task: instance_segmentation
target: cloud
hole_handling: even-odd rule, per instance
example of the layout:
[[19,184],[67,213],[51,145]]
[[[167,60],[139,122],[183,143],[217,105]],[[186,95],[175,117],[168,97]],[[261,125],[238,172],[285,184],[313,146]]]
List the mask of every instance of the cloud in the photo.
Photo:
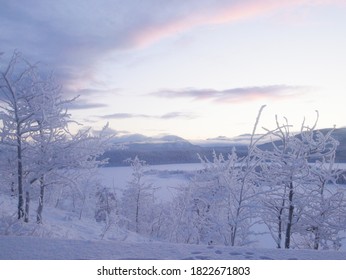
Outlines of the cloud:
[[222,24],[241,20],[254,18],[283,8],[305,4],[316,5],[323,5],[341,2],[336,0],[332,1],[300,0],[245,0],[241,1],[231,0],[191,0],[187,1],[175,0],[166,1],[154,0],[137,0],[129,1],[115,0],[111,1],[107,0],[63,0],[57,1],[35,0],[20,1],[15,0],[11,1],[2,1],[0,12],[0,41],[1,51],[10,52],[16,49],[23,52],[31,62],[42,61],[55,70],[58,77],[64,84],[70,87],[83,87],[83,81],[95,79],[96,65],[101,61],[106,60],[109,54],[121,50],[146,46],[164,38],[176,35],[202,25]]
[[105,119],[121,119],[138,118],[149,118],[153,117],[148,115],[142,114],[138,114],[120,113],[114,113],[116,114],[112,114],[100,116],[100,118]]
[[159,117],[162,119],[178,119],[176,118],[183,119],[193,119],[197,117],[195,115],[190,113],[176,112],[173,112],[165,114]]
[[125,130],[117,130],[112,128],[108,126],[105,130],[99,129],[92,129],[93,133],[98,134],[102,132],[103,132],[104,135],[111,136],[117,136],[127,134],[131,133],[130,132]]
[[81,100],[77,99],[77,100],[71,103],[66,104],[67,109],[72,110],[76,110],[91,109],[95,109],[108,107],[108,105],[106,104],[94,102],[87,101],[85,100]]
[[151,93],[151,95],[166,98],[191,98],[194,100],[208,100],[219,103],[233,103],[246,102],[254,100],[270,98],[271,99],[278,99],[291,98],[300,95],[304,94],[309,91],[310,91],[311,87],[299,86],[275,85],[271,85],[267,86],[246,87],[240,88],[234,88],[222,90],[210,89],[198,89],[190,88],[178,90],[161,90],[157,92]]
[[[85,103],[91,103],[90,102],[86,100],[100,100],[106,96],[113,96],[111,97],[121,96],[120,89],[116,88],[100,88],[91,87],[87,88],[66,88],[68,89],[63,88],[62,93],[66,98],[74,98],[78,99],[73,103],[80,103],[78,102]],[[102,86],[106,87],[106,85],[102,85]],[[92,103],[94,103],[94,101],[91,102]]]
[[120,89],[116,88],[107,89],[97,88],[81,88],[83,89],[79,89],[72,91],[70,91],[70,94],[73,94],[77,96],[81,95],[84,96],[86,95],[91,96],[101,96],[105,94],[119,94]]
[[103,119],[126,119],[137,118],[156,119],[160,119],[164,120],[173,119],[192,119],[196,117],[192,114],[188,113],[176,112],[172,112],[162,115],[156,115],[138,114],[122,113],[118,113],[100,116],[99,117]]
[[105,95],[107,96],[111,95],[112,96],[119,95],[119,89],[108,89],[88,88],[84,88],[80,89],[68,89],[62,91],[62,95],[67,99],[75,99],[72,103],[67,104],[67,108],[73,110],[93,109],[104,108],[109,107],[110,104],[99,102],[94,101],[97,100],[101,100]]

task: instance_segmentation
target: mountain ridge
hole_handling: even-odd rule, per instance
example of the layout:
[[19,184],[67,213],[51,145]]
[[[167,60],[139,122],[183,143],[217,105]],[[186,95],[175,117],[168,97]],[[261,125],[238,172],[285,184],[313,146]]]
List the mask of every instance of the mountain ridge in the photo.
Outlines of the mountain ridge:
[[[225,136],[221,136],[200,141],[189,141],[181,137],[174,135],[165,135],[154,137],[150,137],[140,134],[133,134],[113,138],[114,147],[106,152],[101,158],[109,158],[108,166],[126,166],[125,160],[137,156],[151,165],[166,164],[191,163],[200,163],[198,154],[211,160],[214,151],[218,154],[228,154],[235,148],[239,156],[244,156],[247,152],[247,147],[251,137],[251,134],[244,134],[231,138]],[[336,162],[346,162],[346,127],[333,130],[332,136],[340,142],[336,154]],[[264,150],[269,148],[269,139],[262,141],[258,146]],[[322,133],[326,133],[331,129],[319,129]],[[261,137],[258,133],[255,137]],[[121,144],[121,149],[118,148]]]

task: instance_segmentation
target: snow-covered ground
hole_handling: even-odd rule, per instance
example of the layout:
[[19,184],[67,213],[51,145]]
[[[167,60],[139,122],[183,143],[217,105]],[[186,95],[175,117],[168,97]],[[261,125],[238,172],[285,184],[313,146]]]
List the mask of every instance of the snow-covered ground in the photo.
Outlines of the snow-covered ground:
[[155,242],[99,241],[77,240],[54,239],[27,237],[0,236],[0,259],[5,260],[15,259],[18,260],[102,260],[144,260],[148,259],[165,260],[165,259],[176,260],[263,260],[346,260],[346,252],[302,250],[287,250],[256,248],[216,246],[178,244]]

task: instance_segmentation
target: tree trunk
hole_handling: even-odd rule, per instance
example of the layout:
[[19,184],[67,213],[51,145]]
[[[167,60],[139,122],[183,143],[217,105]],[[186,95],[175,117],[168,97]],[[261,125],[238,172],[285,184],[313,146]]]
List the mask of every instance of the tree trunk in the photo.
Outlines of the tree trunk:
[[293,218],[294,209],[293,202],[293,197],[294,193],[293,186],[293,182],[290,182],[289,189],[289,206],[288,221],[286,230],[285,243],[285,248],[288,249],[290,248],[291,230],[292,230]]
[[136,233],[139,233],[139,216],[140,200],[140,191],[139,191],[136,199],[137,201],[136,208],[135,219],[136,229]]
[[22,219],[25,215],[24,208],[24,202],[23,183],[23,179],[22,146],[21,123],[19,119],[18,112],[18,108],[17,103],[18,99],[16,95],[15,91],[12,86],[11,83],[6,76],[10,68],[9,66],[8,71],[5,72],[6,73],[1,73],[7,85],[7,89],[9,90],[10,94],[13,99],[13,106],[14,120],[16,125],[15,130],[15,136],[17,147],[17,173],[16,175],[18,182],[17,181],[18,187],[18,206],[17,210],[18,215],[18,219]]
[[234,246],[235,242],[236,232],[237,231],[235,227],[234,225],[231,230],[231,244],[229,245]]
[[313,230],[315,231],[314,248],[316,250],[320,249],[319,248],[320,238],[319,227],[317,227]]
[[[23,175],[22,156],[22,145],[21,140],[19,135],[17,135],[17,169],[18,189],[18,219],[22,219],[24,216],[24,202],[23,183]],[[19,129],[18,126],[17,129]]]
[[231,234],[231,246],[235,246],[235,242],[237,233],[237,226],[236,224],[232,227]]
[[40,180],[40,190],[39,203],[37,211],[37,217],[36,215],[37,220],[36,220],[38,224],[41,224],[42,222],[42,215],[44,200],[44,194],[45,188],[43,175]]
[[25,223],[29,222],[29,215],[30,199],[30,195],[29,191],[26,191],[25,194],[25,207],[24,222],[27,222]]
[[282,214],[283,208],[281,208],[279,213],[278,220],[278,233],[277,248],[280,249],[281,249],[282,233]]
[[[283,221],[282,217],[285,206],[285,197],[282,201],[282,202],[278,217],[278,235],[277,248],[280,249],[281,249],[282,236],[283,228]],[[286,194],[286,189],[285,192]]]
[[235,246],[235,241],[237,236],[238,226],[238,222],[241,215],[241,211],[243,202],[243,195],[246,182],[246,178],[244,178],[242,182],[242,185],[240,191],[239,197],[239,201],[237,207],[236,216],[235,218],[234,227],[232,231],[231,240],[231,246]]

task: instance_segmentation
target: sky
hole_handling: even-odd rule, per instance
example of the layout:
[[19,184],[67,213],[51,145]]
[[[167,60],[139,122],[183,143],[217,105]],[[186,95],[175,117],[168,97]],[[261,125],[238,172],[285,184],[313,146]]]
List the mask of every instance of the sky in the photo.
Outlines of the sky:
[[63,93],[68,98],[80,96],[69,109],[72,117],[85,125],[98,129],[108,123],[115,134],[139,133],[150,136],[172,134],[188,139],[203,139],[221,136],[231,137],[251,132],[261,105],[266,105],[259,122],[258,133],[264,127],[270,129],[275,127],[275,115],[283,122],[285,118],[298,129],[305,118],[305,125],[313,125],[319,111],[318,128],[346,126],[345,98],[346,90],[346,0],[172,0],[168,1],[152,0],[62,0],[58,1],[42,0],[13,1],[0,0],[0,44],[1,62],[4,66],[15,49],[20,51],[26,59],[32,62],[40,62],[41,71],[54,71]]

